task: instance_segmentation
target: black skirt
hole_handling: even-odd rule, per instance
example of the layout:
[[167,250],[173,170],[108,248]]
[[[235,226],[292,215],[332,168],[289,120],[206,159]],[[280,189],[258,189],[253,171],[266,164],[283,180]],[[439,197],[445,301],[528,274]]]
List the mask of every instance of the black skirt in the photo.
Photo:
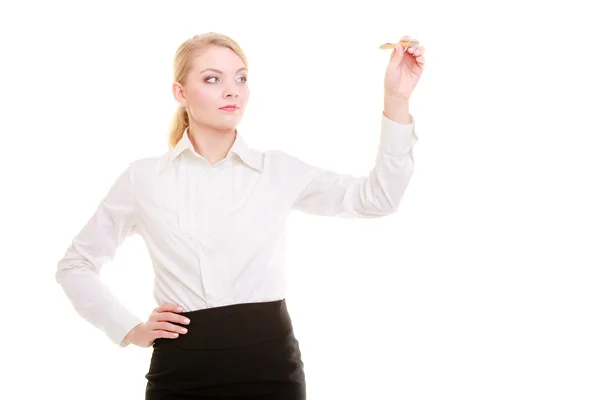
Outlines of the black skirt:
[[303,363],[298,341],[295,336],[285,299],[276,301],[238,304],[179,313],[191,319],[188,325],[180,324],[188,329],[187,334],[180,334],[176,339],[160,338],[155,340],[149,369],[147,375],[146,400],[187,399],[261,399],[306,400],[306,387]]

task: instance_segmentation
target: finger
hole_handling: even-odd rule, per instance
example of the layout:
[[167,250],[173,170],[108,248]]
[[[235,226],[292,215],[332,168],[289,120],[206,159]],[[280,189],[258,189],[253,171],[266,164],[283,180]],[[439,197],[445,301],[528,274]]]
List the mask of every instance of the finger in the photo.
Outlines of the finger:
[[153,330],[161,330],[178,333],[184,334],[187,333],[187,328],[172,324],[168,322],[155,322],[153,325]]
[[412,39],[411,43],[410,44],[407,48],[406,51],[407,51],[412,54],[419,48],[419,41],[416,39]]
[[167,322],[156,321],[152,321],[147,324],[148,329],[153,332],[156,331],[165,331],[171,333],[187,333],[187,329],[177,325],[172,324]]
[[425,59],[424,56],[420,56],[416,58],[416,61],[421,64],[424,64],[425,63]]
[[176,338],[180,335],[179,334],[171,332],[160,330],[153,330],[152,332],[155,338],[172,338],[170,339]]
[[180,312],[184,310],[183,309],[182,307],[172,303],[163,303],[156,308],[155,307],[155,311],[161,312],[166,311]]
[[414,57],[417,58],[422,57],[424,52],[424,46],[419,46],[419,47],[415,49],[415,50],[411,52]]
[[185,324],[189,324],[190,320],[186,317],[179,314],[168,312],[161,312],[155,314],[152,319],[155,321],[167,321]]
[[425,47],[422,45],[415,49],[414,53],[413,53],[415,57],[421,56],[423,55],[425,51]]

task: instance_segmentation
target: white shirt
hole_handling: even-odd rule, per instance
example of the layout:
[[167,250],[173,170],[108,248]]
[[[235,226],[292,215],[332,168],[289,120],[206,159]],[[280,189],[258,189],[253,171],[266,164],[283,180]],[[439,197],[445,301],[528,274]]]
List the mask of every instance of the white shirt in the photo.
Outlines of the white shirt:
[[124,338],[130,330],[143,321],[113,296],[99,275],[103,264],[113,258],[119,245],[133,232],[141,235],[149,252],[155,274],[154,298],[158,304],[169,302],[180,305],[187,311],[247,302],[283,300],[286,289],[284,262],[284,233],[287,217],[291,210],[329,216],[375,218],[388,215],[396,211],[412,176],[414,165],[412,149],[418,139],[414,131],[414,118],[409,125],[389,120],[382,112],[381,137],[375,165],[367,177],[355,177],[312,166],[280,150],[260,151],[248,147],[238,131],[234,142],[225,159],[213,165],[195,151],[186,131],[176,147],[157,157],[144,158],[131,162],[118,178],[87,223],[75,237],[57,267],[56,277],[78,313],[89,322],[105,332],[114,343],[124,347],[130,343]]

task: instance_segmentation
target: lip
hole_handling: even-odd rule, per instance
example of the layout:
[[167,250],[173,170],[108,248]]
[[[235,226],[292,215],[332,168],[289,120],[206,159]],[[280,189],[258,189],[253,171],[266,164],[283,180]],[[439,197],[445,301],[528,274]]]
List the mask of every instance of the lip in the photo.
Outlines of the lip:
[[240,108],[236,105],[229,105],[219,108],[222,110],[231,111],[235,111],[239,109]]

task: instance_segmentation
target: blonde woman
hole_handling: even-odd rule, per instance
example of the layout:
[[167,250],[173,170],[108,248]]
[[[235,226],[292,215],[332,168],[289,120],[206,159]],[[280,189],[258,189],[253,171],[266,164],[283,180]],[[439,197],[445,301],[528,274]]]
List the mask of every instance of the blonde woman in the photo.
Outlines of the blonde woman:
[[[58,263],[56,278],[79,314],[107,334],[116,345],[154,347],[147,377],[146,399],[306,399],[306,386],[303,361],[285,301],[283,237],[287,216],[292,209],[319,215],[370,218],[384,217],[396,211],[413,173],[414,122],[408,111],[409,98],[423,72],[424,50],[415,39],[406,51],[398,42],[392,53],[384,80],[384,98],[378,154],[374,168],[365,177],[354,177],[318,168],[280,150],[260,151],[249,147],[237,128],[249,100],[248,63],[240,46],[232,38],[216,33],[208,33],[188,39],[176,50],[172,92],[179,105],[169,135],[169,149],[162,155],[132,161],[120,175]],[[155,274],[154,296],[157,306],[146,320],[141,320],[112,295],[99,276],[102,265],[113,257],[119,245],[132,233],[140,234],[147,246]]]

